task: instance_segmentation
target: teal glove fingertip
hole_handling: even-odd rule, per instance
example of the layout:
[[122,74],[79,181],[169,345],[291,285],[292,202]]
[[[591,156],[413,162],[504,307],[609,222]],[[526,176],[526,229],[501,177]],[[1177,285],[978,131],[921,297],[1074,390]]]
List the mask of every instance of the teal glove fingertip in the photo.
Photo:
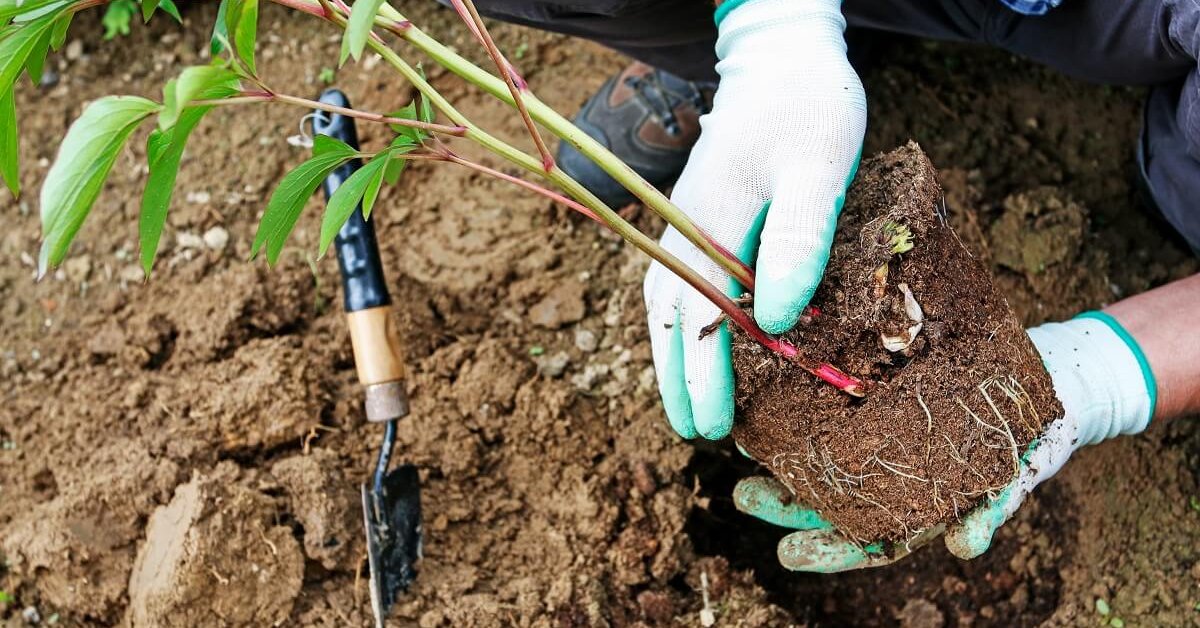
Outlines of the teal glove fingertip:
[[741,480],[735,487],[733,495],[734,504],[739,511],[771,524],[798,530],[832,530],[833,526],[814,510],[794,502],[791,495],[783,485],[772,478],[757,476]]
[[694,423],[691,404],[687,389],[684,361],[683,339],[679,317],[677,313],[670,340],[666,365],[660,380],[660,392],[669,423],[675,432],[684,439],[695,439],[699,434]]
[[754,317],[759,326],[769,334],[782,334],[795,326],[805,308],[811,300],[824,273],[829,254],[827,250],[822,253],[815,253],[788,275],[777,279],[773,279],[760,272],[757,278],[757,287],[754,304]]
[[734,421],[734,378],[731,351],[731,337],[726,322],[714,332],[718,345],[715,357],[716,362],[712,366],[710,385],[703,398],[699,400],[692,399],[692,416],[694,428],[700,435],[709,440],[719,440],[725,438],[731,432]]
[[950,552],[961,559],[968,560],[976,558],[989,550],[996,531],[1006,522],[1007,503],[1014,497],[1014,486],[1010,485],[1000,492],[996,499],[978,507],[967,515],[960,523],[949,530],[945,537],[945,543]]
[[[812,253],[789,272],[781,277],[772,278],[772,273],[767,271],[765,262],[760,258],[756,268],[756,288],[754,304],[755,320],[764,331],[771,334],[782,334],[794,327],[804,309],[808,305],[821,281],[828,263],[838,219],[846,200],[846,195],[855,176],[861,159],[862,145],[842,185],[841,192],[834,201],[834,205],[816,238],[818,245]],[[769,212],[771,202],[763,209]]]
[[861,548],[832,531],[803,531],[790,534],[782,539],[777,548],[777,553],[780,564],[788,570],[830,574],[873,566],[878,563],[887,561],[886,557],[873,555],[868,551],[873,547]]

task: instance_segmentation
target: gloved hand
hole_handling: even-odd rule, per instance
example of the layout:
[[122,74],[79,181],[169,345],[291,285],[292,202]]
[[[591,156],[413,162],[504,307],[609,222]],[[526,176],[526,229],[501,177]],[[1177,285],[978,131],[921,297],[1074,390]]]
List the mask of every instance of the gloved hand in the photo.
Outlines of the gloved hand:
[[[988,550],[995,531],[1014,514],[1028,494],[1039,484],[1054,475],[1077,449],[1123,434],[1143,432],[1153,415],[1156,401],[1156,383],[1140,347],[1115,319],[1101,312],[1088,312],[1064,323],[1051,323],[1027,330],[1051,376],[1056,394],[1064,408],[1064,417],[1052,423],[1022,458],[1018,475],[994,500],[981,505],[944,531],[948,550],[964,560],[976,557]],[[793,570],[829,573],[888,564],[942,533],[944,525],[925,531],[898,553],[886,557],[878,543],[861,548],[843,537],[815,511],[794,502],[784,486],[770,477],[753,477],[740,481],[733,494],[736,508],[770,523],[798,530],[784,537],[778,545],[778,557],[783,566]]]
[[[701,134],[671,198],[717,241],[756,267],[755,318],[765,331],[780,334],[793,326],[814,292],[827,263],[837,217],[859,161],[866,122],[865,97],[861,83],[847,60],[840,0],[730,0],[718,9],[717,70],[721,77],[711,112],[701,118]],[[701,339],[701,329],[717,320],[719,309],[656,262],[645,279],[644,290],[658,382],[670,424],[682,437],[724,438],[733,424],[733,378],[729,331],[725,326]],[[729,284],[732,296],[742,292],[721,269],[672,228],[662,238],[662,245],[717,286]]]

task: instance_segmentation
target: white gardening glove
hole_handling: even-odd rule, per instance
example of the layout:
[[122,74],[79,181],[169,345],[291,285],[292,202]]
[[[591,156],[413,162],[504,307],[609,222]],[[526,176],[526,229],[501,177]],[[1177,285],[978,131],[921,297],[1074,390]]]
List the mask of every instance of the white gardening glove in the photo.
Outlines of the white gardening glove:
[[[701,118],[701,134],[671,199],[724,247],[737,253],[756,270],[754,313],[759,325],[769,333],[781,333],[793,327],[824,273],[839,211],[860,158],[866,123],[866,102],[861,82],[847,60],[843,34],[845,23],[838,0],[730,0],[718,9],[717,71],[721,76],[712,111]],[[733,375],[727,326],[700,339],[701,329],[718,319],[718,308],[656,262],[645,279],[644,290],[658,382],[670,424],[682,437],[724,438],[733,424]],[[742,292],[723,271],[672,228],[662,238],[662,245],[717,286],[730,286],[731,296]]]
[[[1055,475],[1077,449],[1123,434],[1141,433],[1149,423],[1156,404],[1156,383],[1144,355],[1134,340],[1115,319],[1101,312],[1089,312],[1063,323],[1051,323],[1027,330],[1051,376],[1056,394],[1064,408],[1064,417],[1052,423],[1022,458],[1018,476],[993,500],[978,507],[946,531],[945,542],[952,553],[967,560],[987,551],[996,530],[1014,514],[1035,486]],[[818,513],[795,502],[784,486],[771,478],[755,477],[740,481],[733,494],[737,509],[774,524],[798,530],[784,537],[778,548],[779,560],[788,569],[829,573],[888,564],[938,535],[940,528],[928,531],[891,556],[885,555],[881,543],[860,547],[838,534]]]

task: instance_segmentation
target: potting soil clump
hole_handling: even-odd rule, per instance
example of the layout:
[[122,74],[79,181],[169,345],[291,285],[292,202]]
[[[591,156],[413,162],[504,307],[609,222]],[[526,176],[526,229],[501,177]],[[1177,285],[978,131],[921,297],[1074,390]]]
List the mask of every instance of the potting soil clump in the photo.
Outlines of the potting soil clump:
[[1019,458],[1046,426],[1063,412],[1036,350],[992,282],[988,270],[967,251],[947,223],[942,193],[931,163],[914,142],[864,162],[846,200],[825,277],[811,304],[816,307],[787,337],[812,359],[833,364],[871,384],[863,399],[855,399],[818,380],[742,335],[734,338],[738,417],[732,437],[788,486],[798,501],[813,507],[849,538],[865,543],[879,540],[902,541],[938,524],[956,520],[1014,480]]

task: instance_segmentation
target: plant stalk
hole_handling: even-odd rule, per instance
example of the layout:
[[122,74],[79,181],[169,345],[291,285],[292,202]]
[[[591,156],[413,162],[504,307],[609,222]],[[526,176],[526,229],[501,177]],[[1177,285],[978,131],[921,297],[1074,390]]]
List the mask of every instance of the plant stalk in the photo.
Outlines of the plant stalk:
[[[588,157],[653,211],[661,216],[752,293],[755,284],[753,271],[728,249],[717,242],[660,191],[643,179],[627,165],[596,140],[579,129],[531,93],[526,93],[523,101],[533,119]],[[404,28],[392,29],[395,33],[421,50],[450,71],[511,106],[516,107],[518,103],[509,92],[505,82],[475,65],[426,34],[385,2],[379,13],[393,24],[407,24]]]
[[[629,243],[663,265],[716,305],[731,320],[757,341],[822,380],[851,395],[862,396],[864,389],[862,382],[831,365],[814,363],[806,358],[795,345],[765,333],[748,314],[727,295],[652,239],[634,227],[587,189],[556,166],[546,170],[536,159],[475,126],[411,66],[381,41],[371,38],[367,44],[412,84],[433,105],[464,130],[463,137],[475,142],[485,149],[529,171],[547,178],[588,209],[602,222]],[[662,200],[672,216],[683,219],[685,229],[701,241],[694,243],[716,260],[747,289],[753,289],[753,272],[730,252],[716,243],[658,191],[642,179],[615,156],[530,94],[531,115],[537,120],[539,108],[543,118],[558,122],[572,132],[565,136],[547,125],[567,142],[571,136],[582,136],[591,142],[590,155],[580,142],[575,144],[600,163],[600,158],[609,161],[612,168],[626,172],[629,185],[650,190]],[[443,66],[511,105],[515,104],[504,83],[425,35],[385,2],[380,11],[395,13],[384,17],[390,24],[403,25],[398,31],[406,38],[413,33],[433,44],[430,49],[444,53],[440,56],[418,45]],[[344,15],[321,15],[344,28],[347,22]],[[306,0],[283,0],[292,3]]]
[[458,164],[485,174],[514,184],[536,193],[576,211],[601,225],[607,226],[593,211],[576,201],[554,191],[531,182],[462,158],[451,154],[446,157],[446,161]]
[[450,0],[463,19],[472,29],[496,66],[504,81],[514,104],[520,115],[542,159],[543,167],[548,173],[554,166],[555,162],[544,140],[530,116],[522,94],[529,94],[528,85],[512,65],[499,50],[472,0]]

